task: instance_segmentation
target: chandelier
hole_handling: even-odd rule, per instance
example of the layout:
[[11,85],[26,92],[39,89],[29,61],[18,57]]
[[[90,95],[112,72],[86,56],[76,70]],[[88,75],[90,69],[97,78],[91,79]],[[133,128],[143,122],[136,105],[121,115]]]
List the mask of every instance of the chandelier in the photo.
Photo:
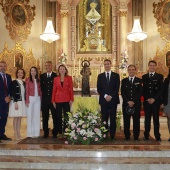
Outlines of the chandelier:
[[131,32],[127,34],[127,39],[131,41],[138,42],[143,40],[147,38],[147,33],[142,31],[140,24],[140,17],[138,16],[134,16],[134,22],[133,27]]
[[52,21],[52,18],[47,18],[47,22],[45,30],[43,34],[40,34],[40,39],[42,39],[42,40],[47,42],[50,43],[59,39],[60,37],[61,36],[57,33],[55,33]]

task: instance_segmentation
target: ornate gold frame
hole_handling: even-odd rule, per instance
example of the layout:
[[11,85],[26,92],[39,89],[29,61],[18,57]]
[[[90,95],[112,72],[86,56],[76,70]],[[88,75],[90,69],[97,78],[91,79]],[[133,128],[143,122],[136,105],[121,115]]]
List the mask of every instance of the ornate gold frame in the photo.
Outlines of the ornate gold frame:
[[31,25],[32,27],[31,21],[35,20],[34,19],[35,13],[35,7],[33,4],[32,8],[29,4],[29,0],[5,0],[5,2],[2,1],[4,0],[1,0],[0,3],[1,7],[2,5],[2,10],[5,14],[5,16],[4,18],[6,22],[6,27],[9,31],[9,34],[12,39],[17,43],[21,43],[20,44],[26,40],[28,35],[29,33],[30,35]]
[[[16,44],[15,47],[11,48],[13,49],[11,50],[8,49],[8,46],[5,42],[3,51],[4,52],[0,53],[0,61],[2,60],[6,62],[7,64],[7,71],[10,75],[11,73],[12,78],[15,78],[15,72],[17,68],[14,62],[16,57],[16,54],[20,53],[23,57],[23,64],[26,63],[24,66],[24,70],[26,71],[26,76],[28,76],[30,68],[33,66],[36,66],[38,62],[33,56],[32,51],[32,49],[29,50],[29,53],[27,53],[23,47],[20,44]],[[37,66],[38,68],[39,70],[39,66]]]
[[[101,18],[99,21],[105,25],[103,30],[102,37],[102,38],[106,40],[106,46],[108,50],[107,53],[110,53],[112,49],[112,39],[110,38],[111,36],[112,31],[111,30],[112,18],[111,9],[111,5],[109,1],[110,0],[100,0],[101,8],[100,12]],[[88,0],[80,0],[79,4],[78,5],[78,13],[77,17],[78,31],[78,35],[77,44],[80,44],[80,47],[76,48],[78,49],[79,52],[81,48],[83,48],[85,36],[85,32],[86,18],[85,19],[87,9],[87,5],[86,5]],[[84,53],[86,53],[85,51]],[[104,53],[106,53],[105,51]]]
[[169,11],[170,5],[170,0],[163,0],[165,1],[160,0],[158,1],[161,1],[156,4],[154,1],[153,5],[153,9],[154,17],[158,20],[156,21],[158,28],[158,32],[160,32],[161,38],[168,42],[170,42],[170,16],[169,18],[170,14],[170,9]]

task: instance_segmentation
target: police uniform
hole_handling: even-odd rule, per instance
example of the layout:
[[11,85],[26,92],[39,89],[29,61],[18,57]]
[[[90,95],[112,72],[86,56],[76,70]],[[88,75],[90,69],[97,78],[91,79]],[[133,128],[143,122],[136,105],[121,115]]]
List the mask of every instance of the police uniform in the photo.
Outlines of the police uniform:
[[[161,103],[161,98],[163,91],[163,75],[159,74],[155,72],[152,76],[149,73],[142,76],[143,84],[143,90],[144,102],[145,120],[145,130],[144,135],[146,140],[150,139],[149,138],[150,129],[151,115],[153,114],[154,132],[155,137],[158,141],[162,139],[160,139],[159,126],[159,111]],[[146,101],[150,98],[156,99],[155,100],[153,104],[150,104]]]
[[[140,78],[134,77],[133,78],[132,83],[129,76],[128,78],[124,78],[122,81],[121,89],[121,93],[123,100],[123,106],[122,104],[123,111],[124,127],[124,131],[125,139],[128,140],[130,139],[130,121],[131,115],[133,118],[133,130],[134,140],[138,140],[138,139],[140,132],[140,116],[141,100],[140,100],[142,93],[142,81]],[[128,101],[132,101],[135,103],[134,106],[135,110],[133,114],[132,115],[127,113],[127,109],[126,111],[128,105]]]
[[56,137],[58,132],[57,125],[57,117],[55,113],[55,109],[51,101],[52,97],[53,82],[54,78],[58,75],[57,74],[53,72],[48,75],[47,73],[44,73],[40,75],[41,88],[42,92],[42,101],[41,108],[42,110],[43,124],[44,137],[48,137],[49,133],[48,123],[49,117],[49,110],[51,110],[52,117],[53,121],[53,129],[52,131],[53,137]]

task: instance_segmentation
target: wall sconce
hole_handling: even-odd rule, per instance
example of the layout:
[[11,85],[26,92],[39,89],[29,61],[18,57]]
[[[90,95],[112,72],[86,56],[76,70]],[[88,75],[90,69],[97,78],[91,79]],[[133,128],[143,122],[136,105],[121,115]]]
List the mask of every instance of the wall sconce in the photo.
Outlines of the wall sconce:
[[142,31],[140,23],[140,17],[138,16],[134,16],[134,22],[133,27],[131,32],[127,34],[127,39],[131,41],[138,42],[143,40],[147,38],[147,33]]
[[50,43],[59,39],[60,37],[61,36],[57,33],[55,33],[52,21],[52,18],[47,18],[47,22],[44,33],[42,34],[40,34],[40,39],[42,39],[42,40],[47,42]]

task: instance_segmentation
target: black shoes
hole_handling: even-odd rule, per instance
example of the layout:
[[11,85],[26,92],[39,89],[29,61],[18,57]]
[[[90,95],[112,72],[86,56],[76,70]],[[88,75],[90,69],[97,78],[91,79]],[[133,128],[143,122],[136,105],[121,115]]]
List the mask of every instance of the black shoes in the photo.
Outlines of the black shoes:
[[48,138],[50,136],[48,134],[44,134],[43,138]]
[[130,137],[125,137],[124,141],[125,140],[127,141],[130,140]]
[[161,142],[163,140],[160,138],[155,139],[159,142]]
[[138,138],[134,138],[134,141],[138,141],[139,139]]
[[150,139],[145,137],[143,139],[144,141],[148,141]]
[[168,140],[170,143],[170,138]]
[[12,141],[12,139],[7,137],[6,135],[3,136],[2,137],[1,135],[0,140],[5,140]]
[[53,135],[52,139],[53,138],[57,138],[57,135]]
[[110,137],[112,141],[116,140],[114,138],[114,136],[110,136]]

